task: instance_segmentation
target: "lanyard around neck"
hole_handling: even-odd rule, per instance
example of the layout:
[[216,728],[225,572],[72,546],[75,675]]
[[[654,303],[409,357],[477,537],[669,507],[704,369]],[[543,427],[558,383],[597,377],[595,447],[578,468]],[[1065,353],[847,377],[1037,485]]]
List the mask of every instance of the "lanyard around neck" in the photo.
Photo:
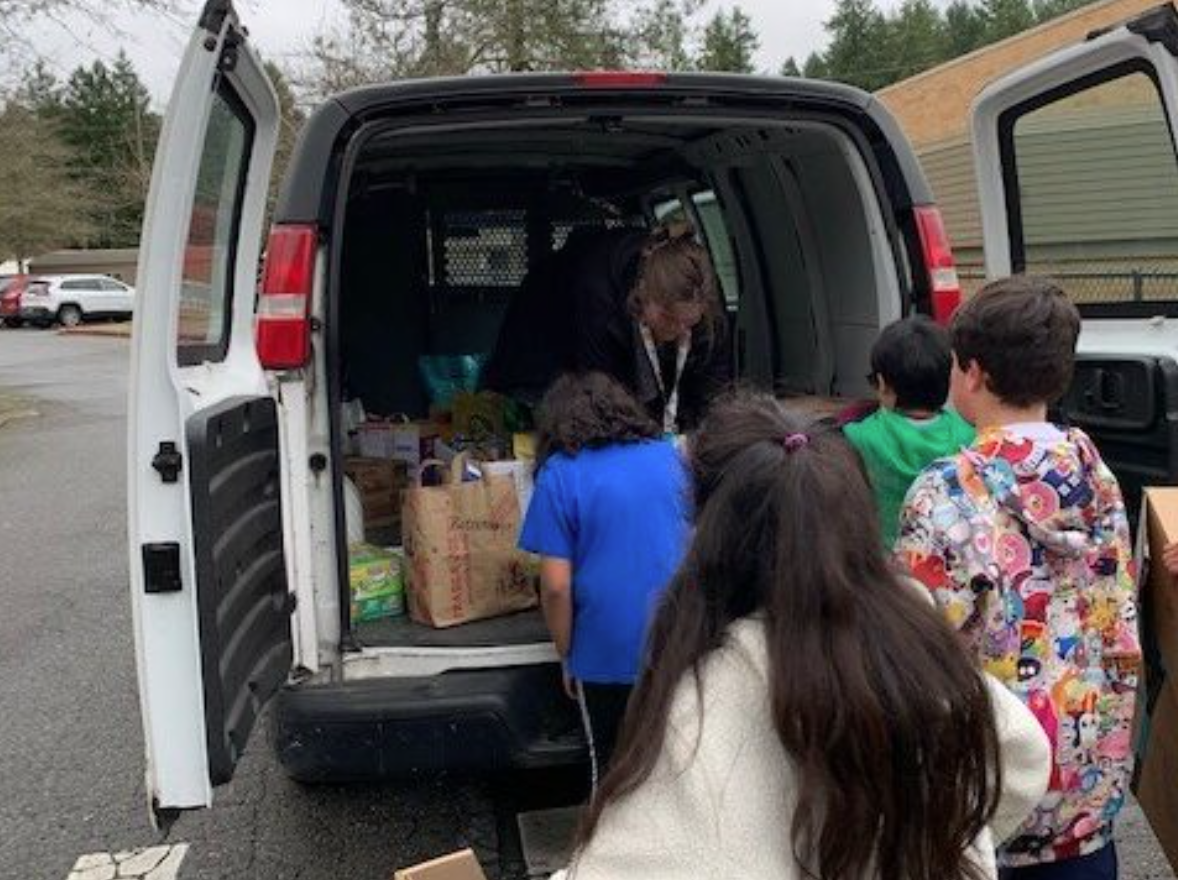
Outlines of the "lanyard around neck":
[[664,433],[673,433],[676,427],[679,399],[679,386],[691,348],[691,336],[689,332],[678,340],[674,378],[669,394],[663,376],[657,348],[651,330],[644,324],[639,323],[644,349],[651,366],[661,395],[664,401],[663,422],[662,426]]

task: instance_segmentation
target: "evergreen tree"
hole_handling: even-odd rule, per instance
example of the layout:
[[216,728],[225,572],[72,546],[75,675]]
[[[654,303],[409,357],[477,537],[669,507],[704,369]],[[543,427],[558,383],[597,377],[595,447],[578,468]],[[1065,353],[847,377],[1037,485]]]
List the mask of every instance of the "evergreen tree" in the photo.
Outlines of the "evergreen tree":
[[657,0],[653,3],[640,6],[634,11],[628,30],[628,56],[626,61],[638,67],[647,67],[664,70],[692,70],[696,61],[692,56],[692,44],[696,41],[691,21],[703,8],[704,0]]
[[987,27],[985,18],[980,9],[970,0],[954,0],[948,6],[945,11],[947,49],[948,57],[957,57],[973,51],[985,44]]
[[901,80],[940,63],[949,56],[947,30],[944,18],[930,0],[905,0],[895,15],[888,20],[888,41],[887,45],[888,67],[888,79]]
[[25,74],[15,91],[15,102],[45,120],[56,116],[61,111],[62,97],[61,84],[43,61],[38,61]]
[[703,42],[697,64],[698,68],[703,70],[751,73],[755,70],[754,56],[759,44],[759,38],[753,29],[751,19],[737,6],[728,15],[722,10],[717,12],[707,24],[704,31]]
[[150,96],[125,54],[121,52],[112,66],[96,60],[90,67],[78,67],[70,77],[62,92],[60,109],[55,112],[58,131],[72,153],[70,164],[72,176],[92,193],[83,204],[96,233],[89,245],[100,247],[129,247],[137,244],[143,217],[143,208],[150,182],[150,169],[160,121],[149,109]]
[[798,77],[802,76],[802,72],[797,62],[793,56],[789,56],[783,64],[780,70],[780,75],[784,77]]
[[888,27],[884,16],[871,0],[838,0],[834,15],[824,24],[830,36],[830,43],[823,57],[825,70],[829,78],[853,84],[870,91],[876,90],[891,82],[890,63],[887,50]]
[[1040,24],[1091,4],[1094,0],[1032,0],[1032,7],[1035,19]]
[[981,6],[981,13],[985,22],[985,38],[987,43],[992,43],[1020,33],[1034,26],[1036,22],[1035,14],[1028,0],[984,0]]
[[829,68],[823,55],[813,51],[807,58],[803,66],[802,71],[804,77],[814,79],[827,79],[831,78]]

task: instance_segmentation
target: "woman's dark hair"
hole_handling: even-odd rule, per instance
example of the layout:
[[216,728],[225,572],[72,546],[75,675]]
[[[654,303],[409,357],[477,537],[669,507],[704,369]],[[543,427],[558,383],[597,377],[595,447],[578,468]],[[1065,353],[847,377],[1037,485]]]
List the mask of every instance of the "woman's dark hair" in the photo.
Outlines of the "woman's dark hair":
[[699,305],[703,311],[702,327],[705,339],[710,341],[722,326],[724,315],[717,281],[707,249],[697,241],[689,224],[676,224],[660,227],[652,233],[642,251],[636,278],[628,298],[628,307],[635,317],[640,316],[646,305],[653,304],[666,308],[682,304]]
[[539,408],[536,466],[538,472],[549,458],[559,453],[574,456],[583,450],[618,443],[636,442],[661,437],[659,427],[621,383],[600,372],[566,374],[559,377],[545,394]]
[[966,852],[996,810],[1000,778],[997,730],[988,691],[955,634],[912,584],[903,583],[885,556],[869,485],[857,456],[835,427],[804,426],[771,397],[745,393],[716,404],[688,446],[696,513],[694,541],[651,626],[645,666],[631,698],[612,765],[582,822],[579,845],[589,842],[604,811],[646,781],[656,764],[677,686],[691,679],[699,690],[701,663],[724,644],[728,625],[756,613],[762,616],[766,632],[772,722],[797,778],[797,802],[788,825],[782,828],[803,871],[820,880],[851,880],[873,875],[883,880],[942,880],[983,876]]
[[896,406],[902,409],[940,410],[944,405],[949,392],[952,358],[949,333],[926,316],[917,315],[890,323],[881,333],[872,349],[870,358],[872,371],[884,379],[896,395]]
[[997,280],[986,285],[958,309],[951,324],[952,347],[961,368],[966,369],[971,361],[976,361],[988,377],[990,390],[1003,402],[1014,406],[1027,407],[1042,403],[1053,404],[1064,396],[1072,380],[1076,346],[1081,327],[1081,319],[1077,309],[1056,281],[1044,277],[1019,275]]

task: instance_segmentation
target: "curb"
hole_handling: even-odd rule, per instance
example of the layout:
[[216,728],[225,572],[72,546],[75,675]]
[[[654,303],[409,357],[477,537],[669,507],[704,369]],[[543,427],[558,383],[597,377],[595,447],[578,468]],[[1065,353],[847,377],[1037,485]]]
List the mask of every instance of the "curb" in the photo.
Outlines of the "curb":
[[112,329],[100,326],[96,327],[79,326],[81,327],[57,329],[56,334],[60,336],[85,336],[118,339],[130,339],[132,332],[130,328],[125,329]]

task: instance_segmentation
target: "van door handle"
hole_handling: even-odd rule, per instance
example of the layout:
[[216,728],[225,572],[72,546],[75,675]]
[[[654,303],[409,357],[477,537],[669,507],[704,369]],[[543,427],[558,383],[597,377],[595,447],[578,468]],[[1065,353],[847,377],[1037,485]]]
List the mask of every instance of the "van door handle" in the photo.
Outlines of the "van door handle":
[[1093,371],[1093,378],[1084,395],[1088,409],[1096,409],[1106,412],[1115,412],[1123,409],[1124,385],[1124,376],[1100,367]]

